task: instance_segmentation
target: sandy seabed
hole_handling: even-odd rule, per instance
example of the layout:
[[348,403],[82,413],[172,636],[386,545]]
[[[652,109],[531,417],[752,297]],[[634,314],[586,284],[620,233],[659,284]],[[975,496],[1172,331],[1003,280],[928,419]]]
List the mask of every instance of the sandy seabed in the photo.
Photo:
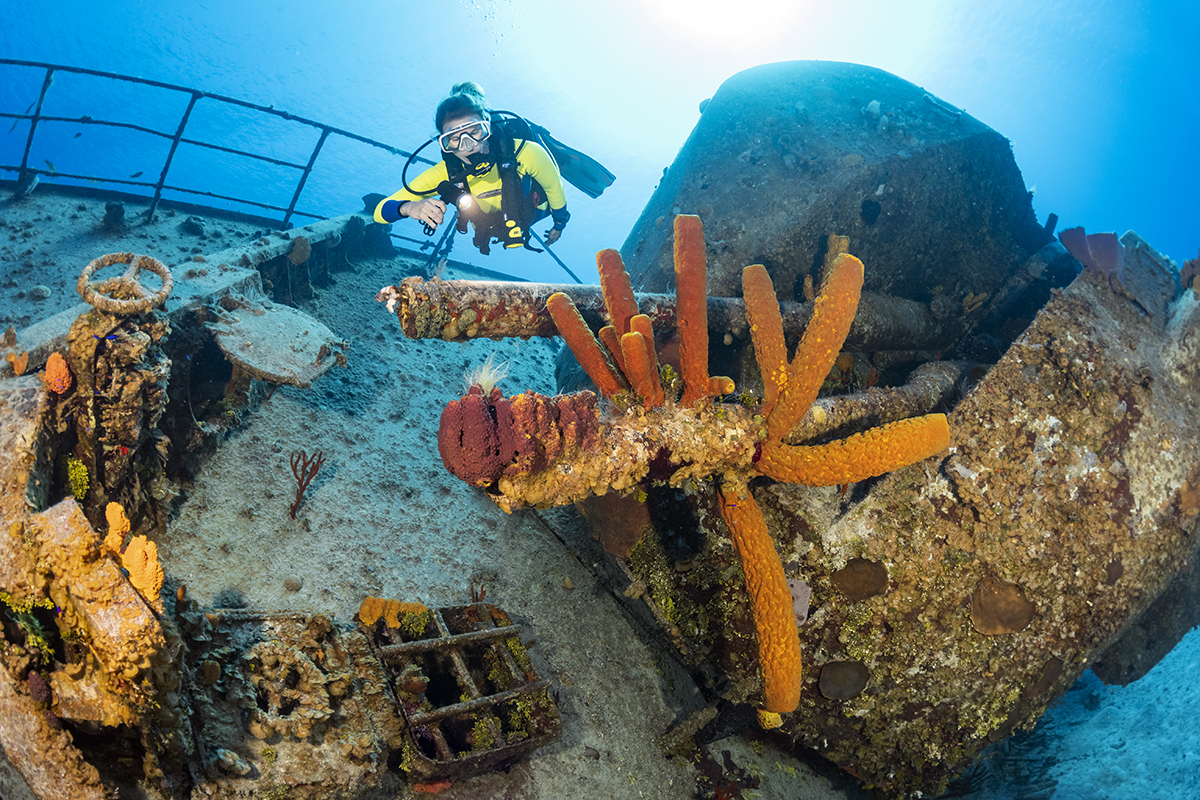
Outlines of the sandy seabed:
[[[348,623],[367,594],[446,607],[469,601],[471,587],[485,586],[487,597],[527,628],[536,668],[555,685],[563,718],[562,737],[510,771],[463,781],[440,793],[445,798],[695,798],[697,773],[690,763],[663,757],[655,739],[703,702],[661,636],[630,615],[597,564],[600,555],[574,509],[503,514],[484,494],[449,475],[437,454],[436,431],[442,407],[463,392],[463,375],[489,357],[508,363],[509,375],[499,384],[506,395],[531,390],[554,395],[553,363],[559,340],[448,343],[405,340],[394,317],[372,298],[381,286],[397,282],[415,262],[401,259],[363,261],[339,273],[302,308],[350,343],[347,368],[336,368],[306,390],[282,387],[203,464],[158,543],[165,567],[201,604],[241,604],[260,611],[317,610]],[[1107,800],[1200,797],[1200,688],[1191,677],[1200,657],[1200,640],[1194,632],[1144,679],[1126,688],[1105,687],[1089,671],[1043,719],[1037,728],[988,751],[988,776],[972,797]],[[253,238],[264,228],[242,221],[207,218],[203,237],[183,231],[184,214],[161,208],[156,222],[141,224],[131,203],[125,233],[103,232],[104,201],[39,191],[19,203],[0,205],[0,326],[21,328],[77,304],[74,285],[82,266],[102,254],[130,249],[173,264]],[[713,743],[761,783],[744,798],[864,798],[848,781],[818,775],[765,739],[746,735]],[[327,459],[293,520],[288,514],[297,487],[288,459],[294,451],[321,451]],[[496,253],[487,266],[501,270],[504,253]]]

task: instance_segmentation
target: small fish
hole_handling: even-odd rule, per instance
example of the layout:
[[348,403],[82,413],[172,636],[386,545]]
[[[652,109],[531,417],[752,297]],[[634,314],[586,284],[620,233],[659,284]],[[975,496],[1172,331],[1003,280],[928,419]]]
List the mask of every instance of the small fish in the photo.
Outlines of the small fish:
[[131,180],[132,179],[135,179],[143,175],[143,171],[138,171],[129,176]]
[[[18,118],[14,119],[14,122],[9,132],[14,131],[21,119],[19,116]],[[33,108],[36,102],[36,101],[28,106],[24,113],[24,116],[27,116]]]
[[48,168],[51,173],[56,173],[57,171],[53,163],[49,160],[45,158],[44,162]]
[[79,138],[82,136],[82,132],[79,132],[75,133],[73,138]]

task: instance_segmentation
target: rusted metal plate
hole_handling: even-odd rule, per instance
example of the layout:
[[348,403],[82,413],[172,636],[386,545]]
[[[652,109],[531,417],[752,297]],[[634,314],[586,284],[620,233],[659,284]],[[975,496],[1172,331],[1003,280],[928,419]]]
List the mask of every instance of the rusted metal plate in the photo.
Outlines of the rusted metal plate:
[[292,307],[265,302],[259,303],[241,297],[227,296],[221,299],[221,307],[215,309],[215,321],[205,324],[215,335],[218,346],[232,363],[257,379],[307,388],[337,362],[336,348],[339,342],[327,327],[307,314]]

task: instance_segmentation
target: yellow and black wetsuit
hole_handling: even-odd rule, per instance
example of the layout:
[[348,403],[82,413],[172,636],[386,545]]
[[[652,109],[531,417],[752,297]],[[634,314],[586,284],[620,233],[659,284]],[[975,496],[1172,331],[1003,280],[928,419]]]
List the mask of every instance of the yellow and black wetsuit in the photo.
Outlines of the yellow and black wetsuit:
[[[554,218],[554,227],[562,230],[570,216],[566,209],[566,197],[561,176],[552,158],[538,142],[514,139],[512,144],[516,154],[516,173],[525,184],[530,178],[541,187],[545,197],[538,197],[534,219],[541,219],[548,215]],[[437,195],[439,185],[449,179],[446,160],[430,167],[409,183],[412,190],[402,189],[381,201],[375,208],[374,219],[380,223],[395,222],[401,218],[400,207],[405,202],[416,201]],[[487,222],[492,222],[500,215],[502,204],[502,181],[497,162],[493,161],[490,168],[483,175],[466,174],[467,187]]]

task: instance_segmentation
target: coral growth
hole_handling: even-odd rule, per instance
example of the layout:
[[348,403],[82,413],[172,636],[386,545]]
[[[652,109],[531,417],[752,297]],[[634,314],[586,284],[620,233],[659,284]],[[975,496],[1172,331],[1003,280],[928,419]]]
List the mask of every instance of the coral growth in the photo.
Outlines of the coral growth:
[[980,633],[987,635],[998,635],[1016,633],[1022,630],[1032,621],[1036,614],[1036,606],[1027,599],[1021,587],[994,577],[985,577],[976,587],[972,595],[970,617],[973,627]]
[[123,508],[119,503],[111,502],[107,504],[105,513],[109,528],[108,532],[103,542],[105,550],[115,557],[119,557],[124,547],[125,536],[130,532],[131,526]]
[[309,240],[303,236],[296,236],[291,250],[288,254],[288,260],[294,265],[299,265],[307,261],[311,254],[312,250]]
[[432,613],[428,607],[420,603],[400,601],[369,596],[361,603],[358,618],[365,627],[369,628],[382,618],[388,627],[401,630],[413,637],[419,636],[432,619]]
[[19,353],[10,352],[5,355],[5,359],[12,365],[13,372],[16,377],[24,374],[28,364],[28,353],[23,351]]
[[1107,233],[1087,234],[1082,226],[1061,231],[1059,235],[1060,241],[1073,256],[1091,272],[1104,277],[1109,281],[1114,276],[1120,281],[1123,277],[1123,273],[1125,249],[1119,240],[1116,233]]
[[297,483],[297,488],[295,498],[290,510],[290,518],[295,519],[303,498],[304,493],[319,471],[325,460],[322,451],[317,451],[311,456],[307,456],[304,451],[297,451],[291,454],[291,468]]
[[564,504],[614,489],[625,493],[647,482],[673,485],[720,475],[720,508],[742,559],[756,625],[765,697],[764,724],[778,725],[778,714],[796,710],[800,688],[800,649],[793,601],[778,554],[747,481],[760,475],[784,482],[829,485],[858,481],[934,455],[948,445],[949,431],[944,415],[936,414],[889,424],[846,439],[815,446],[789,445],[783,440],[810,407],[840,351],[856,311],[863,280],[863,264],[835,240],[810,322],[792,360],[788,361],[779,306],[770,277],[761,265],[746,267],[743,277],[747,315],[765,389],[760,415],[754,415],[742,404],[715,404],[711,398],[734,392],[733,380],[708,375],[708,336],[703,231],[699,218],[681,215],[675,219],[675,260],[682,397],[667,392],[654,360],[654,333],[638,309],[618,252],[609,249],[598,254],[598,266],[610,323],[594,337],[568,295],[557,293],[546,304],[567,344],[616,412],[601,422],[596,452],[584,458],[566,451],[539,468],[536,460],[526,462],[532,471],[515,474],[497,466],[514,462],[498,445],[501,412],[478,392],[448,406],[442,417],[444,433],[449,419],[453,453],[461,460],[484,451],[492,463],[457,472],[443,450],[443,458],[453,473],[487,490],[502,509]]
[[264,740],[276,735],[306,740],[315,730],[320,731],[333,713],[326,677],[313,661],[300,649],[281,641],[267,640],[258,643],[241,654],[240,669],[236,670],[230,682],[252,686],[252,691],[241,690],[237,692],[248,713],[247,730],[256,738]]
[[70,389],[73,381],[71,373],[62,354],[55,352],[49,356],[42,378],[44,385],[58,395],[62,395]]
[[1199,252],[1197,258],[1185,260],[1180,271],[1181,282],[1184,289],[1192,288],[1196,296],[1200,297],[1200,281],[1197,281],[1197,277],[1200,277],[1200,254]]
[[131,529],[131,525],[122,506],[114,501],[106,505],[105,513],[109,528],[102,545],[104,550],[120,563],[129,576],[129,581],[143,598],[157,611],[162,612],[161,590],[164,580],[164,572],[158,556],[157,545],[143,536],[134,536],[126,546],[124,542]]
[[90,485],[90,478],[88,469],[81,459],[70,455],[66,461],[68,481],[72,495],[77,502],[82,502],[86,496]]
[[27,686],[29,690],[31,699],[40,706],[44,707],[48,707],[52,700],[52,693],[50,688],[40,674],[34,670],[29,670],[27,677]]

